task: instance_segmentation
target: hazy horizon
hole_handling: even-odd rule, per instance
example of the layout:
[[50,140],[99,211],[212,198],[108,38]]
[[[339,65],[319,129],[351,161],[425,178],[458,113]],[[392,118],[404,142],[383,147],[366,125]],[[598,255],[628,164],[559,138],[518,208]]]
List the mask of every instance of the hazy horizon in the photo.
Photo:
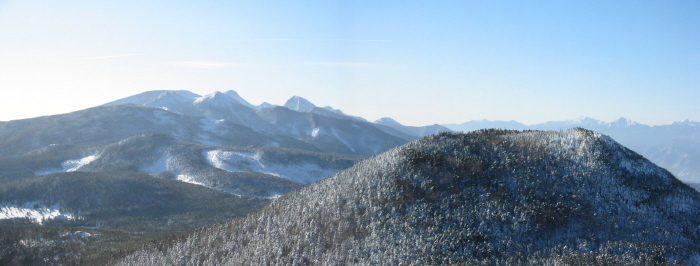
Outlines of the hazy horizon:
[[235,90],[245,99],[256,105],[265,101],[280,105],[296,94],[319,106],[329,106],[372,121],[382,117],[390,117],[405,125],[458,124],[474,120],[514,120],[527,125],[573,119],[585,116],[609,122],[622,117],[647,125],[662,125],[687,119],[700,120],[700,108],[696,102],[700,97],[700,34],[694,25],[700,25],[700,3],[693,1],[659,2],[646,1],[626,2],[591,1],[582,3],[548,1],[483,3],[445,2],[291,2],[257,1],[253,3],[205,3],[181,1],[130,3],[119,1],[0,1],[0,88],[0,122],[77,111],[150,90],[188,90],[203,96],[215,91]]

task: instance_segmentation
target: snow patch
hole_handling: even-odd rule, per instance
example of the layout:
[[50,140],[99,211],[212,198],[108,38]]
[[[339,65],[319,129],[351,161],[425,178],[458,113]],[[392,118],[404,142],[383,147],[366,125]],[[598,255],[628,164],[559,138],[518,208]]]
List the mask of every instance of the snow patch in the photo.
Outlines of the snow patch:
[[61,163],[61,168],[45,169],[34,171],[34,174],[37,176],[46,175],[55,173],[72,172],[79,170],[82,167],[90,163],[99,157],[98,153],[81,158],[72,160],[68,160]]
[[202,118],[204,119],[200,119],[201,124],[200,128],[205,131],[213,131],[217,129],[221,124],[221,123],[225,121],[224,119],[217,120],[206,118]]
[[195,180],[195,179],[193,176],[181,174],[176,177],[177,180],[187,183],[203,186],[205,186],[206,185],[202,183]]
[[96,155],[91,155],[79,159],[73,160],[68,160],[62,163],[62,165],[63,169],[67,172],[71,172],[76,171],[80,168],[90,163],[99,157]]
[[46,169],[34,171],[35,176],[49,175],[50,174],[57,173],[61,173],[66,171],[63,169],[53,168],[55,169]]
[[346,146],[354,153],[356,153],[356,152],[352,146],[345,140],[339,136],[335,130],[331,129],[332,134],[342,143]]
[[160,158],[155,163],[149,166],[143,167],[140,171],[145,172],[152,174],[156,174],[165,171],[167,168],[167,163],[170,159],[173,156],[164,156]]
[[89,237],[93,235],[87,232],[81,231],[75,231],[77,232],[72,232],[64,234],[63,236],[76,237]]
[[211,166],[231,172],[237,172],[252,171],[271,175],[291,180],[300,183],[310,184],[316,181],[337,173],[337,170],[325,168],[313,163],[306,162],[299,164],[291,164],[287,165],[266,163],[263,162],[259,153],[231,151],[214,150],[210,151],[205,151],[203,154]]
[[315,138],[317,137],[320,131],[320,129],[318,128],[313,128],[312,133],[311,131],[311,136]]
[[36,223],[41,224],[46,220],[58,219],[69,220],[74,220],[78,218],[71,213],[64,213],[60,211],[62,209],[60,205],[56,204],[49,206],[41,205],[37,202],[30,202],[21,205],[13,204],[0,204],[0,220],[4,219],[25,218],[29,219]]

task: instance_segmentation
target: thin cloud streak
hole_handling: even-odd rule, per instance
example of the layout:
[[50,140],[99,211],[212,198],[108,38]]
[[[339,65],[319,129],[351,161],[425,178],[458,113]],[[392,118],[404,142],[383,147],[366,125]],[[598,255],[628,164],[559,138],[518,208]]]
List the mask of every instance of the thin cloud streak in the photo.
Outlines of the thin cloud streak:
[[260,67],[264,65],[254,64],[240,63],[230,62],[208,61],[181,61],[179,62],[171,62],[170,64],[177,67],[189,68],[208,69],[218,68],[239,67]]
[[391,42],[394,40],[386,39],[234,39],[229,41],[240,42],[274,42],[281,41],[279,42],[290,41],[309,41],[332,42]]
[[352,62],[307,62],[302,64],[307,65],[324,66],[339,67],[381,67],[388,66],[385,64],[370,63]]
[[150,53],[140,53],[136,54],[131,54],[113,55],[102,56],[90,57],[74,59],[75,60],[82,60],[101,59],[112,58],[123,57],[127,57],[144,55],[148,55]]

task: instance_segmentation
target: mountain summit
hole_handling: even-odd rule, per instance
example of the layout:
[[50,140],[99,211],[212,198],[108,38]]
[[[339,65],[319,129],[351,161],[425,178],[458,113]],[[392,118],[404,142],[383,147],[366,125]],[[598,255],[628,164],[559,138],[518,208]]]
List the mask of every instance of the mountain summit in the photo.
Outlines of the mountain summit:
[[205,264],[257,265],[268,264],[363,265],[386,264],[426,265],[447,264],[523,265],[528,264],[640,265],[669,263],[698,264],[700,257],[700,194],[676,179],[671,174],[606,136],[578,128],[563,132],[483,130],[462,134],[442,133],[418,140],[365,160],[318,183],[283,196],[267,207],[242,219],[199,231],[169,247],[141,251],[128,256],[122,264]]
[[312,109],[316,108],[316,106],[307,100],[299,96],[294,96],[288,100],[287,101],[284,105],[284,107],[286,107],[292,110],[300,112],[307,112],[312,110]]
[[257,109],[257,107],[251,104],[240,96],[237,92],[232,90],[229,90],[223,93],[229,96],[245,106],[250,108]]
[[387,117],[383,117],[375,121],[374,123],[389,126],[402,126],[402,124],[391,118]]

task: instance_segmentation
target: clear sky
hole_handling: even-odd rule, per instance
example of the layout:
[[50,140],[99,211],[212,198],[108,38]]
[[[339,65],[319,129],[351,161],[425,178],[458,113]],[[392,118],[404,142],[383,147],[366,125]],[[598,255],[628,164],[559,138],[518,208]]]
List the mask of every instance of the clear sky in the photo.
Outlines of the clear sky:
[[700,1],[160,1],[64,1],[42,0],[28,1],[0,0],[0,121],[76,111],[149,90],[188,90],[202,95],[217,91],[234,90],[253,104],[267,102],[281,104],[294,95],[302,96],[319,106],[330,106],[372,120],[387,116],[407,125],[424,125],[438,123],[460,123],[477,119],[514,120],[529,124],[587,116],[607,121],[625,117],[641,123],[656,125],[685,119],[700,120]]

